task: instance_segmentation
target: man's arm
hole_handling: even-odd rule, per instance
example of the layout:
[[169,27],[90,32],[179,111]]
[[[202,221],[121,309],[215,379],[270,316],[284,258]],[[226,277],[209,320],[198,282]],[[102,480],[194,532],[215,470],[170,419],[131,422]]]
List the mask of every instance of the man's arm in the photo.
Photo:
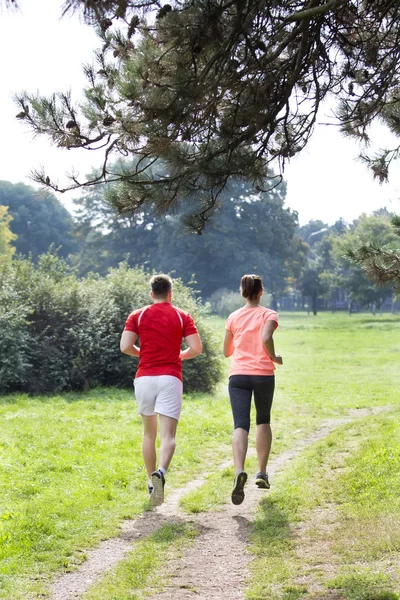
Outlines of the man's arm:
[[197,356],[202,353],[202,343],[199,334],[193,334],[186,337],[185,340],[188,346],[186,350],[180,352],[180,356],[181,360],[185,360],[193,358]]
[[275,354],[275,351],[273,338],[273,334],[277,326],[276,322],[272,320],[268,320],[265,324],[262,331],[262,340],[264,348],[270,357],[273,362],[282,365],[283,363],[282,357],[278,354]]
[[138,337],[138,334],[132,331],[124,330],[121,337],[120,344],[120,349],[122,353],[135,357],[138,357],[140,354],[140,348],[134,344]]
[[223,352],[225,357],[229,357],[234,353],[233,335],[231,331],[229,330],[225,330],[225,336],[224,341]]

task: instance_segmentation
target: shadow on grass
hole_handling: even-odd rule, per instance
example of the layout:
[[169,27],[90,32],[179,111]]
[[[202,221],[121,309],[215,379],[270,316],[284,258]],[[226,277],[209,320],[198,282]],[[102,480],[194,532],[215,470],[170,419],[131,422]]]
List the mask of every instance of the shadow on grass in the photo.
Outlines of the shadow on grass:
[[292,538],[293,536],[287,516],[281,508],[276,500],[270,497],[265,497],[260,504],[257,516],[252,525],[252,531],[251,538],[256,554],[265,556],[278,555],[288,550],[292,545]]
[[122,539],[129,542],[137,542],[145,539],[151,536],[155,536],[154,540],[157,540],[158,532],[163,531],[166,527],[166,531],[170,530],[177,534],[187,535],[188,532],[192,532],[194,536],[206,533],[208,529],[207,527],[197,524],[177,516],[166,515],[151,509],[149,501],[142,506],[145,511],[139,518],[125,520],[121,526],[121,532],[119,536]]

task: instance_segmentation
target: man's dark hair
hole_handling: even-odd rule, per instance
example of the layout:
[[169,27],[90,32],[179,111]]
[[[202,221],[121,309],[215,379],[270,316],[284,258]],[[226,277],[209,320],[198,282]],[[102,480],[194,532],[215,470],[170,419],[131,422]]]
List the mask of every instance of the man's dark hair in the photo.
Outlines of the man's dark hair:
[[150,281],[151,289],[155,298],[159,299],[162,298],[166,298],[172,289],[172,280],[168,275],[164,274],[159,274],[153,276]]

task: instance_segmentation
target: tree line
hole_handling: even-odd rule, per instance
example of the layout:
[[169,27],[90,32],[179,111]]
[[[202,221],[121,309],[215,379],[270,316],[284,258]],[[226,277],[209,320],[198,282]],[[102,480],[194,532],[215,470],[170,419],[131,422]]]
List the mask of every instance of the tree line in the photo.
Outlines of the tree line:
[[346,254],[374,241],[390,255],[399,245],[390,222],[392,216],[385,208],[370,216],[362,215],[350,225],[340,218],[333,226],[318,220],[299,227],[297,213],[284,206],[286,190],[284,182],[269,192],[257,192],[249,184],[235,183],[225,190],[223,201],[202,235],[197,235],[185,228],[181,213],[165,215],[146,205],[139,214],[116,215],[114,208],[106,201],[100,188],[90,188],[74,200],[75,212],[73,217],[51,193],[37,190],[23,184],[0,183],[0,217],[0,254],[11,259],[12,254],[31,256],[34,262],[51,247],[72,266],[81,277],[93,273],[103,275],[123,261],[132,267],[140,266],[146,269],[170,272],[191,286],[205,300],[237,290],[241,274],[252,271],[262,275],[272,304],[290,308],[302,308],[306,303],[315,313],[321,306],[333,310],[356,306],[379,305],[394,293],[390,282],[378,287],[368,279],[359,267],[346,258]]

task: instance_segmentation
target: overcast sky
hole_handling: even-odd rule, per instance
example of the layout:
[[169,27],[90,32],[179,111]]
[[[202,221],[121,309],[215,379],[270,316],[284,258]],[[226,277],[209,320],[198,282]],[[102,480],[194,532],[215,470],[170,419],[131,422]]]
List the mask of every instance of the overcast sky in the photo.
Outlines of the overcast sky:
[[[73,169],[83,174],[87,173],[101,161],[100,155],[82,150],[58,150],[45,139],[34,139],[24,124],[14,118],[18,110],[13,101],[13,94],[24,89],[31,92],[39,91],[44,94],[71,89],[77,99],[85,82],[81,67],[82,63],[91,62],[92,52],[98,45],[94,32],[80,21],[77,15],[61,19],[61,3],[56,0],[20,0],[21,11],[17,12],[0,8],[0,87],[1,143],[0,180],[33,184],[29,179],[30,170],[43,164],[51,177],[62,181],[64,173]],[[330,224],[341,217],[350,222],[364,212],[368,213],[385,206],[390,210],[400,212],[400,162],[391,171],[390,184],[379,185],[357,159],[358,147],[353,141],[343,138],[336,128],[318,124],[309,146],[285,168],[285,176],[288,186],[287,205],[298,211],[301,225],[312,219],[320,219]],[[374,137],[377,147],[386,145],[389,137],[382,128],[376,127]],[[327,107],[318,120],[325,123],[330,112]],[[59,194],[60,200],[71,209],[70,198]]]

